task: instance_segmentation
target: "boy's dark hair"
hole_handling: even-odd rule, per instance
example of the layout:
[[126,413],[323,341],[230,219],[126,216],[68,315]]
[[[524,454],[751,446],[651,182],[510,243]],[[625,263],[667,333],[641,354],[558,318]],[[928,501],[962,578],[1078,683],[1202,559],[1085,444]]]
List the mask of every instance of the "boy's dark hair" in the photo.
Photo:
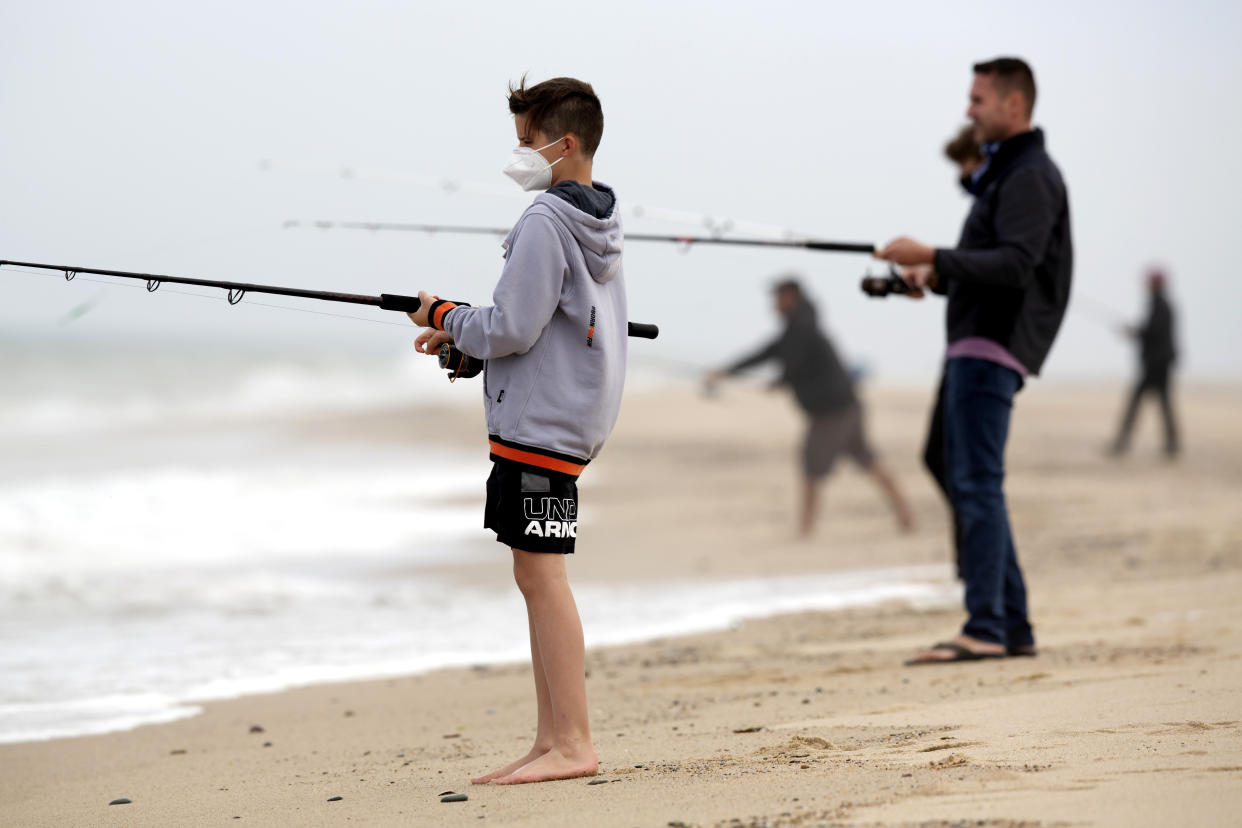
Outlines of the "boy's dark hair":
[[512,115],[526,115],[528,128],[532,131],[541,131],[550,139],[557,139],[569,132],[579,139],[583,155],[593,157],[601,139],[603,130],[603,117],[601,104],[591,85],[576,79],[565,77],[552,78],[527,88],[525,75],[516,88],[510,84],[508,102]]
[[944,154],[951,161],[959,165],[972,161],[982,162],[982,154],[974,136],[973,126],[968,124],[962,127],[954,138],[947,142],[944,147]]
[[1036,85],[1033,72],[1029,65],[1022,59],[1013,57],[1001,57],[991,60],[974,64],[973,69],[974,73],[992,76],[999,91],[1004,96],[1015,90],[1021,93],[1025,100],[1027,117],[1031,117],[1036,99]]

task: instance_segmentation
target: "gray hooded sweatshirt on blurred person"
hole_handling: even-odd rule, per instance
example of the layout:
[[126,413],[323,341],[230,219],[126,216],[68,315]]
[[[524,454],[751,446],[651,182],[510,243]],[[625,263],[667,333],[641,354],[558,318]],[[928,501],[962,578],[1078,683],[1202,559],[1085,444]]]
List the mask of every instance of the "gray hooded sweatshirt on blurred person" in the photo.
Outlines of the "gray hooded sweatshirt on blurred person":
[[493,441],[510,447],[552,457],[572,458],[583,464],[596,457],[617,420],[625,376],[628,318],[621,259],[623,236],[613,190],[597,182],[592,189],[568,180],[539,195],[521,216],[505,241],[505,262],[491,307],[456,306],[443,315],[443,326],[463,353],[486,361],[484,387],[487,426]]

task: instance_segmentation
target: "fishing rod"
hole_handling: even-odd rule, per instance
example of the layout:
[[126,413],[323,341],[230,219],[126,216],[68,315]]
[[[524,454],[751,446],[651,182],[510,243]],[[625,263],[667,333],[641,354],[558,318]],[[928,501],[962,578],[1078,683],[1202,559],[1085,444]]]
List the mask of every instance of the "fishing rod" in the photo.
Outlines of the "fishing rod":
[[[248,292],[371,306],[384,310],[413,313],[422,305],[417,296],[382,293],[377,296],[276,286],[264,284],[205,279],[85,267],[4,260],[0,260],[0,267],[11,266],[62,272],[67,281],[72,281],[79,274],[90,274],[144,280],[147,291],[153,293],[164,283],[191,285],[224,289],[229,305],[237,305]],[[445,343],[439,350],[440,367],[449,371],[451,380],[473,377],[483,369],[482,361],[468,356]],[[656,339],[660,331],[655,324],[629,322],[627,332],[630,337]]]
[[[696,236],[640,233],[625,233],[624,238],[628,241],[658,242],[682,244],[687,247],[697,244],[710,244],[794,248],[828,252],[860,253],[873,254],[877,249],[874,244],[807,239],[785,239],[731,238],[715,236]],[[506,228],[462,225],[442,225],[419,223],[310,220],[286,220],[283,225],[284,229],[310,227],[323,230],[332,229],[437,233],[506,236],[512,231]]]
[[[338,178],[348,181],[367,181],[389,183],[410,184],[452,197],[460,193],[502,198],[512,201],[529,201],[529,195],[515,189],[508,183],[486,183],[457,178],[449,178],[408,171],[341,165],[308,164],[268,158],[259,160],[258,169],[264,173],[291,173]],[[617,208],[624,217],[702,228],[714,235],[733,232],[766,235],[781,238],[806,238],[808,234],[769,224],[655,205],[626,199]]]
[[[1100,325],[1125,335],[1132,331],[1132,326],[1120,318],[1111,307],[1088,296],[1076,294],[1074,300],[1067,306],[1067,310],[1088,318]],[[879,276],[871,275],[864,276],[861,281],[861,288],[864,293],[873,298],[885,298],[890,295],[907,295],[913,291],[891,264],[888,274]]]

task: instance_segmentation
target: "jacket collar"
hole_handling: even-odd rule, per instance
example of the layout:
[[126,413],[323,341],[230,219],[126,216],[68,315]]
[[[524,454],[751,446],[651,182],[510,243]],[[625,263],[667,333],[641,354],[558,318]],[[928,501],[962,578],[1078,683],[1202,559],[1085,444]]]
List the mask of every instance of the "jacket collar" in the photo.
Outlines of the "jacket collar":
[[1044,147],[1044,134],[1042,129],[1036,128],[1007,139],[999,144],[988,156],[985,165],[973,183],[973,191],[977,193],[982,192],[990,183],[998,178],[1008,169],[1013,166],[1016,160],[1030,152],[1042,151]]

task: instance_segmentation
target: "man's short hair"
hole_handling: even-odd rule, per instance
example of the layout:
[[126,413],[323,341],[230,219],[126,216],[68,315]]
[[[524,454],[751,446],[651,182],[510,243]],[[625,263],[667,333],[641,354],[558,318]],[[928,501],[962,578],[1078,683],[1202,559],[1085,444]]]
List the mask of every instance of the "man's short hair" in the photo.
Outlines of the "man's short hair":
[[1033,72],[1029,65],[1022,59],[1013,57],[1000,57],[988,61],[976,63],[973,67],[974,73],[992,76],[995,83],[1003,98],[1013,91],[1021,92],[1025,100],[1027,118],[1031,117],[1036,99],[1036,85]]
[[601,104],[591,85],[576,79],[565,77],[549,79],[528,88],[524,76],[517,86],[510,85],[508,103],[512,115],[526,115],[528,128],[532,131],[541,131],[550,139],[558,139],[569,132],[579,139],[583,155],[593,157],[601,139],[603,130],[603,117]]
[[945,156],[951,161],[959,165],[972,161],[979,162],[983,160],[982,154],[974,135],[973,125],[967,124],[960,129],[956,136],[946,143],[944,147]]

